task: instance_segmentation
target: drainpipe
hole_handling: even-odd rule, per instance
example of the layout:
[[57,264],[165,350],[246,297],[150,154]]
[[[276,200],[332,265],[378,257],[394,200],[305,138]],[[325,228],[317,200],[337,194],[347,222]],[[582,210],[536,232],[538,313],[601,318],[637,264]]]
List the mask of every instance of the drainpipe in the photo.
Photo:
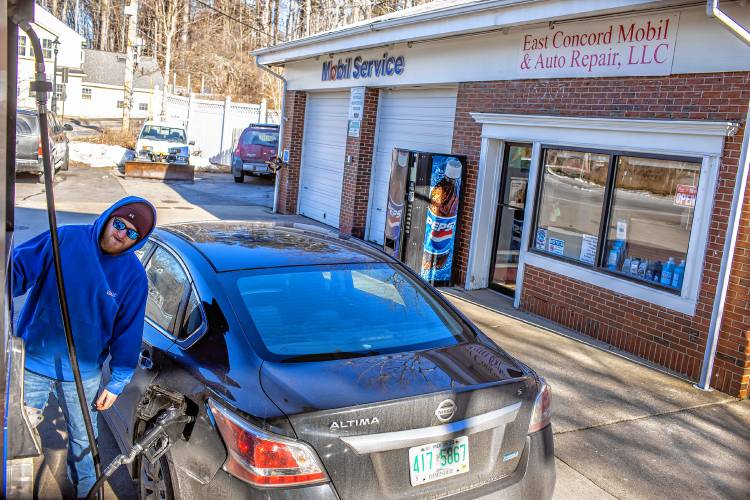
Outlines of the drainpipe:
[[[273,71],[265,65],[259,63],[258,56],[256,56],[255,61],[256,67],[282,81],[283,86],[282,93],[282,97],[280,113],[280,119],[279,140],[277,148],[277,161],[282,159],[282,155],[283,141],[286,121],[285,108],[287,88],[288,83],[286,79]],[[275,183],[273,205],[273,212],[278,213],[278,205],[279,177],[277,174],[275,177]]]
[[[716,354],[718,340],[723,317],[727,292],[733,261],[745,194],[750,163],[748,156],[748,149],[750,141],[750,107],[745,122],[745,128],[739,163],[735,183],[730,214],[715,297],[699,383],[694,386],[702,391],[710,391],[710,381]],[[707,0],[707,15],[720,21],[725,27],[746,44],[750,47],[750,33],[719,9],[719,0]]]

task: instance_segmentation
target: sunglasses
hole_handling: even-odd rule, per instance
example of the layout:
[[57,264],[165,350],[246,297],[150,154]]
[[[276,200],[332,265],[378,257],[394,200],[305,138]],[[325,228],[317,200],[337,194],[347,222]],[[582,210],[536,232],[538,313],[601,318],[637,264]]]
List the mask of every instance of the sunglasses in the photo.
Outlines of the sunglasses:
[[123,220],[116,217],[113,220],[113,227],[118,231],[127,230],[126,234],[128,238],[135,241],[139,239],[140,235],[136,230],[128,228]]

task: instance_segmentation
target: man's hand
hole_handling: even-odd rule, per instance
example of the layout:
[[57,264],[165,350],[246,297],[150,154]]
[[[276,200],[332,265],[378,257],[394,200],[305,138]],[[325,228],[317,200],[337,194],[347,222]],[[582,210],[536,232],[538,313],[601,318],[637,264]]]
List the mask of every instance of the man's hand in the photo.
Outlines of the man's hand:
[[95,403],[95,408],[99,411],[103,411],[109,409],[114,403],[117,398],[117,395],[115,395],[105,389],[104,388]]

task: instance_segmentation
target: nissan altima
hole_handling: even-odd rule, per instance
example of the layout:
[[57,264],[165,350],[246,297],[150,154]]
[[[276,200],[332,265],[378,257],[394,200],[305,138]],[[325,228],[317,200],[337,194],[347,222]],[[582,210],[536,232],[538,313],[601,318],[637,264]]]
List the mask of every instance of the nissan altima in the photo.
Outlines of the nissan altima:
[[399,262],[361,241],[310,226],[237,222],[210,222],[162,226],[139,252],[149,284],[142,350],[137,373],[105,417],[122,450],[129,448],[153,423],[138,418],[137,408],[152,385],[182,395],[195,419],[160,459],[135,461],[132,470],[142,498],[389,499],[478,498],[551,498],[555,482],[554,455],[550,415],[550,387],[535,372],[496,345],[437,292]]

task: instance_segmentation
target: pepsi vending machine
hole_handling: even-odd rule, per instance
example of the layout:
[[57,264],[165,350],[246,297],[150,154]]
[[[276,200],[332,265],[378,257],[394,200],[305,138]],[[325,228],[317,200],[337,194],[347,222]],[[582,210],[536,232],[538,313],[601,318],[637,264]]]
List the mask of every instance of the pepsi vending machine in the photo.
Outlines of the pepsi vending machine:
[[427,281],[436,286],[449,286],[453,284],[453,254],[460,213],[462,189],[465,185],[465,156],[437,154],[394,149],[392,153],[384,242],[385,252],[401,260]]

